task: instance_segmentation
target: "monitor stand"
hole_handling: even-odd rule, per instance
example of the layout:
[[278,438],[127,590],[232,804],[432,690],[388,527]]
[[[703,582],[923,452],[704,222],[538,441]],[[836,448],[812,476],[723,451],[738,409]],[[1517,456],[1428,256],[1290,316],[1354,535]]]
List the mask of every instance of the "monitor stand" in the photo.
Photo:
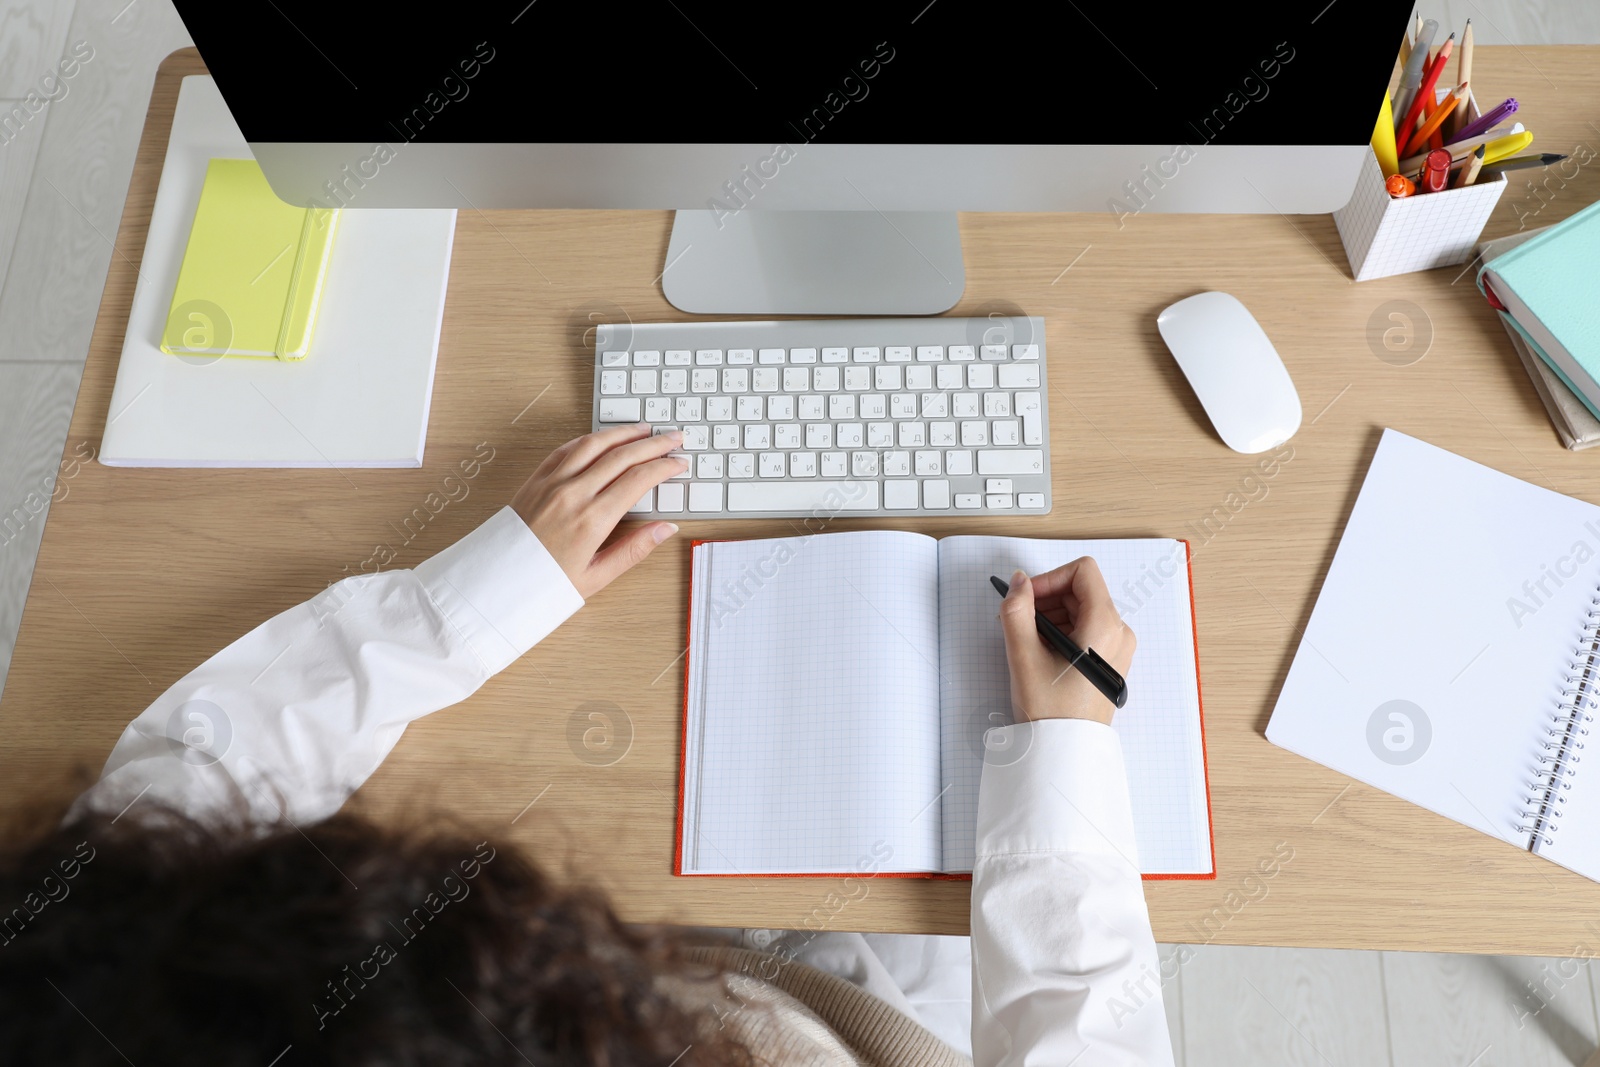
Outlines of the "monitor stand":
[[931,315],[951,309],[963,294],[965,278],[956,213],[917,212],[744,210],[736,213],[680,209],[676,215],[661,280],[665,297],[677,308],[689,313],[744,316]]

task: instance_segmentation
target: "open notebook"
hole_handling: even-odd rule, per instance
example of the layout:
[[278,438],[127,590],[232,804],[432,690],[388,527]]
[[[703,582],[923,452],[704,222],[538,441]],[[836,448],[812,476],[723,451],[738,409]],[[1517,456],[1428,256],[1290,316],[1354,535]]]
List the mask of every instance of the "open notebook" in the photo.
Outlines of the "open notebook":
[[[1181,541],[1155,539],[1068,541],[966,536],[938,540],[908,532],[870,531],[767,540],[697,542],[693,552],[677,873],[702,875],[839,874],[861,871],[930,876],[970,872],[974,861],[977,800],[988,728],[1011,723],[1008,671],[991,574],[1040,573],[1083,555],[1095,556],[1139,641],[1128,677],[1129,700],[1115,718],[1127,765],[1139,857],[1146,877],[1214,877],[1187,546]],[[989,760],[1015,758],[1017,754],[991,751]]]
[[1600,675],[1600,507],[1525,482],[1392,430],[1384,432],[1265,733],[1275,744],[1600,881],[1600,786],[1581,756],[1592,727]]

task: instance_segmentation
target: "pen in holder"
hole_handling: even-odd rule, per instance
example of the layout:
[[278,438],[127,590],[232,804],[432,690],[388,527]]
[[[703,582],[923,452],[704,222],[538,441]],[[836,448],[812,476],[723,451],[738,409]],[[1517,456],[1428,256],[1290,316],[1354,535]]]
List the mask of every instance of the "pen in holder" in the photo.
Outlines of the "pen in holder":
[[[1467,186],[1398,198],[1392,197],[1386,187],[1384,174],[1374,151],[1367,152],[1351,201],[1333,216],[1348,257],[1354,280],[1361,281],[1462,263],[1472,256],[1478,239],[1507,184],[1503,173],[1496,173]],[[1481,112],[1469,88],[1467,122],[1477,121]],[[1449,89],[1436,93],[1441,101]]]

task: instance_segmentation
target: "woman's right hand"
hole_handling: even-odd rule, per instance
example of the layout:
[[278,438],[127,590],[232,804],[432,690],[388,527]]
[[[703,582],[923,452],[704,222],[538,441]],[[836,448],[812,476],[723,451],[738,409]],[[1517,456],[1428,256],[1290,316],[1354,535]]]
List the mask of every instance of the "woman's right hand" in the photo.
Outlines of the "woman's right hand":
[[1085,556],[1031,579],[1019,570],[1014,573],[1000,612],[1010,672],[1013,711],[1018,721],[1051,718],[1081,718],[1109,724],[1117,708],[1038,635],[1035,618],[1036,606],[1081,648],[1092,649],[1126,678],[1136,645],[1135,633],[1120,618],[1095,559]]

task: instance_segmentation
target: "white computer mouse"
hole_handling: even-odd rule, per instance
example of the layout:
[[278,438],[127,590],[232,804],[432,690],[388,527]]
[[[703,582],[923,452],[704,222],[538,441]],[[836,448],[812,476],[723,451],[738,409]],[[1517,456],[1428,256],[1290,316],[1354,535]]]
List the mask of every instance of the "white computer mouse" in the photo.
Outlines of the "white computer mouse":
[[1191,296],[1164,309],[1157,318],[1159,331],[1198,397],[1224,444],[1236,451],[1253,455],[1274,447],[1290,438],[1299,429],[1303,413],[1298,395],[1283,362],[1258,322],[1237,298],[1222,292],[1210,291]]

